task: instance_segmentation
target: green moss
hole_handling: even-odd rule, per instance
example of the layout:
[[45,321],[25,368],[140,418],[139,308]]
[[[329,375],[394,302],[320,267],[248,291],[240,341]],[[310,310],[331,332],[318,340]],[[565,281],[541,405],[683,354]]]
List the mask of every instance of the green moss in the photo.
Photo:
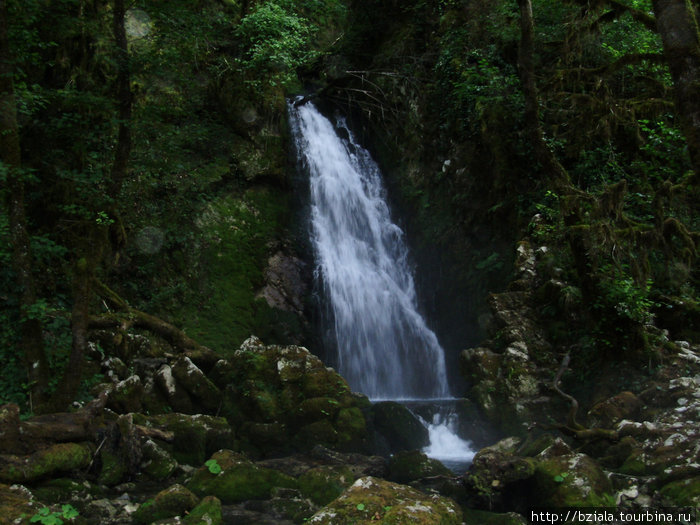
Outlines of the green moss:
[[351,470],[347,467],[343,466],[321,466],[307,471],[298,478],[299,488],[304,496],[309,498],[315,503],[319,505],[325,505],[329,503],[339,496],[355,480]]
[[403,525],[409,523],[419,525],[460,525],[462,521],[462,512],[452,500],[439,496],[428,496],[412,488],[376,478],[366,477],[358,480],[338,498],[315,514],[308,522],[317,525],[371,525],[376,523],[396,525]]
[[611,497],[612,489],[610,482],[598,465],[590,458],[582,454],[575,454],[551,458],[539,462],[536,468],[533,480],[533,506],[552,507],[583,507],[612,506],[615,500]]
[[155,498],[147,501],[140,505],[133,515],[134,522],[141,524],[148,524],[159,520],[181,515],[183,515],[197,505],[198,499],[193,493],[181,485],[177,484],[158,493]]
[[349,408],[344,408],[339,411],[336,420],[336,427],[340,433],[347,433],[351,435],[363,436],[366,432],[366,420],[361,410],[356,407],[351,407]]
[[245,339],[253,333],[266,337],[268,329],[266,325],[257,325],[255,296],[263,283],[263,271],[270,244],[283,229],[285,223],[284,218],[287,208],[287,196],[281,191],[273,188],[255,187],[247,190],[241,195],[228,194],[209,204],[198,220],[202,245],[198,265],[205,277],[202,281],[203,288],[197,292],[197,298],[185,305],[182,314],[187,332],[201,343],[225,355],[229,355]]
[[277,471],[256,466],[244,456],[225,450],[216,453],[211,457],[221,466],[222,470],[219,474],[213,474],[205,467],[199,469],[188,483],[188,488],[198,495],[213,495],[220,499],[224,504],[230,504],[252,499],[268,499],[273,488],[277,487],[296,488],[297,484],[296,480]]
[[108,448],[103,448],[100,452],[100,457],[102,466],[98,478],[98,482],[103,485],[112,486],[117,484],[124,478],[127,473],[127,466],[123,458],[120,457],[117,451],[106,449]]
[[26,458],[13,456],[7,456],[0,470],[0,481],[15,483],[22,483],[39,479],[53,475],[60,472],[67,472],[87,468],[92,458],[93,448],[90,444],[62,443],[37,452]]
[[223,522],[221,501],[217,498],[213,496],[207,496],[193,509],[189,513],[183,520],[183,525],[221,525]]
[[449,476],[453,474],[450,470],[437,460],[429,458],[418,450],[398,452],[392,456],[389,462],[389,473],[388,478],[399,483],[408,483],[422,478],[441,475]]
[[700,503],[700,476],[688,479],[675,481],[666,485],[660,490],[660,494],[667,499],[672,506],[688,506],[697,507]]

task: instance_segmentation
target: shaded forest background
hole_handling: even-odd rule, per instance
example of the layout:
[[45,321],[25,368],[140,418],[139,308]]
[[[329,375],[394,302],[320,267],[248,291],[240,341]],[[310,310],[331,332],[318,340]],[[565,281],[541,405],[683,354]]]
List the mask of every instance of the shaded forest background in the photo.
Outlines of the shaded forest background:
[[0,173],[3,201],[0,225],[0,401],[19,403],[25,412],[53,411],[90,396],[90,386],[100,381],[101,347],[88,336],[91,329],[137,327],[191,350],[203,345],[227,356],[252,332],[266,341],[314,344],[310,293],[302,312],[272,306],[261,297],[269,258],[277,252],[310,259],[304,236],[295,226],[300,192],[287,151],[286,97],[298,94],[314,97],[327,109],[348,112],[386,169],[391,192],[415,246],[428,313],[451,353],[482,338],[488,293],[519,285],[512,272],[518,241],[538,247],[537,311],[556,353],[570,352],[581,373],[624,360],[646,368],[663,359],[669,340],[698,340],[698,176],[700,169],[700,44],[697,1],[495,1],[183,0],[0,0]]

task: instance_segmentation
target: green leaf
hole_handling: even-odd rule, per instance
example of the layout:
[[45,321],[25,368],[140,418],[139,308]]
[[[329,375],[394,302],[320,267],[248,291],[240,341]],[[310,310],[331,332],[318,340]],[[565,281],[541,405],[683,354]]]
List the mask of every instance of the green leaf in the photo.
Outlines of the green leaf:
[[357,510],[361,511],[365,510],[365,505],[362,503],[360,503],[356,505]]
[[215,475],[219,474],[222,470],[222,468],[215,459],[211,459],[205,462],[205,467],[206,465],[209,471],[209,472]]

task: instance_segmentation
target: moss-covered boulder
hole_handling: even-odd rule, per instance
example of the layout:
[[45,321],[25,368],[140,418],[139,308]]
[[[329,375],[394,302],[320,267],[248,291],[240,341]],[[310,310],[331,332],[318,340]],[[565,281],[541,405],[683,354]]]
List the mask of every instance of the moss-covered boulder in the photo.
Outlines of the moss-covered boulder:
[[483,506],[490,509],[503,510],[517,508],[524,501],[529,500],[531,481],[536,471],[537,461],[533,458],[524,457],[514,454],[521,441],[517,438],[506,438],[491,446],[481,450],[474,456],[472,464],[464,477],[464,481],[470,495]]
[[266,345],[252,336],[227,360],[216,363],[210,375],[214,383],[225,392],[222,413],[239,428],[243,449],[254,454],[276,455],[297,450],[306,451],[318,443],[348,450],[367,451],[367,426],[363,411],[368,405],[366,398],[352,393],[346,381],[332,369],[326,368],[320,360],[303,347]]
[[30,523],[30,517],[34,515],[43,505],[37,503],[32,494],[27,488],[17,485],[10,486],[0,483],[0,522],[25,525]]
[[380,436],[386,440],[390,452],[419,449],[429,444],[428,430],[423,426],[416,416],[402,404],[390,401],[376,403],[372,406],[371,415],[375,430]]
[[521,515],[513,512],[505,513],[497,513],[471,509],[464,509],[464,525],[525,525],[529,522]]
[[63,443],[56,444],[28,456],[0,455],[0,482],[15,483],[24,483],[52,476],[61,473],[65,473],[86,468],[90,463],[94,450],[93,445],[84,443]]
[[165,480],[171,476],[177,468],[178,464],[171,454],[158,445],[152,440],[148,439],[142,446],[143,458],[141,466],[141,470],[149,477],[154,480],[159,481]]
[[684,506],[696,507],[700,506],[700,476],[696,476],[691,478],[675,481],[667,484],[661,488],[660,493],[669,506]]
[[398,525],[410,523],[424,525],[432,524],[449,525],[460,525],[462,521],[462,513],[459,507],[451,500],[438,495],[429,496],[409,487],[373,477],[365,477],[359,479],[339,497],[312,516],[307,523],[319,525],[340,525],[387,524]]
[[109,395],[107,406],[116,412],[122,414],[141,411],[142,407],[142,400],[144,396],[144,388],[140,377],[136,375],[132,375],[126,379],[117,383],[113,388]]
[[611,495],[613,491],[609,479],[593,459],[583,454],[567,454],[562,456],[550,457],[538,461],[532,482],[532,506],[543,507],[581,507],[614,506],[614,499]]
[[183,515],[195,507],[199,500],[192,492],[180,484],[176,484],[158,493],[154,499],[148,500],[139,506],[139,507],[133,515],[133,519],[135,523],[146,525],[159,520],[173,517]]
[[298,478],[299,488],[302,494],[318,505],[326,505],[336,498],[355,481],[355,477],[349,467],[343,466],[320,466],[308,470]]
[[195,415],[189,415],[176,413],[151,416],[139,414],[134,414],[134,423],[140,425],[159,429],[173,434],[171,454],[177,462],[192,465],[200,465],[214,452],[223,448],[234,448],[234,432],[226,418],[199,414]]
[[217,498],[213,496],[208,496],[200,500],[202,501],[187,514],[181,522],[185,525],[219,525],[223,524],[222,509],[221,501]]
[[422,478],[442,475],[445,476],[450,476],[454,474],[439,461],[428,457],[427,455],[419,451],[401,451],[392,456],[389,460],[388,466],[389,470],[388,479],[400,483],[409,483]]
[[227,450],[221,450],[214,454],[206,465],[197,470],[192,478],[187,484],[188,488],[200,496],[213,495],[220,499],[224,504],[230,504],[252,499],[266,499],[270,497],[272,490],[276,487],[297,488],[297,480],[278,471],[257,466],[243,455]]
[[193,362],[187,357],[180,357],[172,366],[172,372],[174,377],[180,385],[182,385],[196,402],[199,405],[207,411],[214,412],[221,406],[221,392]]

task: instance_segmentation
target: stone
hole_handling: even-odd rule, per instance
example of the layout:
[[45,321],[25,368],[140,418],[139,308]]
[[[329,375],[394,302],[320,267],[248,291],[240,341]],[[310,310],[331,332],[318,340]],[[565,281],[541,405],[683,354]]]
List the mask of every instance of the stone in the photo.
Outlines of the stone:
[[20,409],[17,404],[12,403],[0,406],[0,454],[14,453],[19,452],[19,443]]
[[592,458],[583,454],[574,453],[554,457],[541,459],[537,464],[532,484],[532,507],[581,507],[614,506],[611,483],[605,474]]
[[134,420],[136,424],[168,431],[173,433],[172,454],[176,462],[197,466],[201,465],[209,455],[222,448],[232,448],[234,444],[234,435],[233,430],[225,418],[206,415],[191,415],[175,413],[150,416],[139,414],[134,415]]
[[222,396],[220,391],[192,361],[187,357],[180,357],[172,366],[172,372],[174,377],[188,392],[194,400],[206,410],[210,412],[217,412],[221,404],[221,400]]
[[372,406],[371,413],[372,421],[377,432],[386,439],[391,452],[420,449],[429,444],[429,438],[428,431],[414,415],[404,406],[395,402],[388,401],[376,403]]
[[141,470],[149,477],[154,480],[159,481],[167,479],[174,473],[177,468],[178,464],[171,454],[159,446],[152,440],[148,439],[142,446],[143,456],[143,461],[141,465]]
[[411,451],[401,451],[396,453],[389,459],[388,466],[389,472],[387,478],[391,481],[403,484],[407,484],[423,478],[435,476],[449,476],[453,473],[439,461],[435,459],[430,458],[425,454],[417,450]]
[[27,519],[23,520],[23,517],[34,515],[43,505],[35,501],[33,495],[26,487],[19,485],[14,485],[10,486],[0,483],[0,520],[4,523],[28,523]]
[[197,506],[192,509],[182,521],[183,525],[223,525],[222,508],[221,501],[214,496],[207,496],[201,500],[201,501]]
[[268,499],[275,487],[297,488],[298,483],[295,479],[280,472],[256,465],[243,455],[227,450],[221,450],[212,455],[211,461],[220,468],[213,472],[206,466],[197,470],[192,478],[187,484],[189,489],[202,496],[213,495],[220,499],[224,504],[232,504],[253,499]]
[[0,482],[19,483],[24,483],[65,473],[86,468],[91,463],[94,448],[91,444],[69,443],[53,444],[28,456],[0,455]]
[[134,522],[146,525],[156,521],[177,516],[183,515],[195,507],[199,500],[190,490],[179,484],[176,484],[156,494],[154,499],[148,500],[139,506],[133,516]]
[[299,488],[302,494],[310,499],[316,504],[321,506],[329,503],[336,498],[355,481],[355,477],[350,469],[346,466],[320,466],[308,470],[298,478]]
[[625,391],[614,396],[595,404],[588,413],[588,418],[591,427],[606,428],[612,428],[624,419],[634,419],[639,413],[642,406],[642,403],[633,392]]
[[462,525],[462,513],[459,507],[451,500],[438,495],[427,495],[409,487],[373,477],[364,477],[359,479],[339,497],[314,514],[306,523],[317,525],[344,525],[397,524],[412,523],[420,525],[438,524],[443,525]]
[[121,414],[136,412],[141,411],[142,407],[141,401],[144,394],[144,388],[140,377],[136,375],[132,375],[126,379],[117,383],[112,390],[107,401],[107,407]]

